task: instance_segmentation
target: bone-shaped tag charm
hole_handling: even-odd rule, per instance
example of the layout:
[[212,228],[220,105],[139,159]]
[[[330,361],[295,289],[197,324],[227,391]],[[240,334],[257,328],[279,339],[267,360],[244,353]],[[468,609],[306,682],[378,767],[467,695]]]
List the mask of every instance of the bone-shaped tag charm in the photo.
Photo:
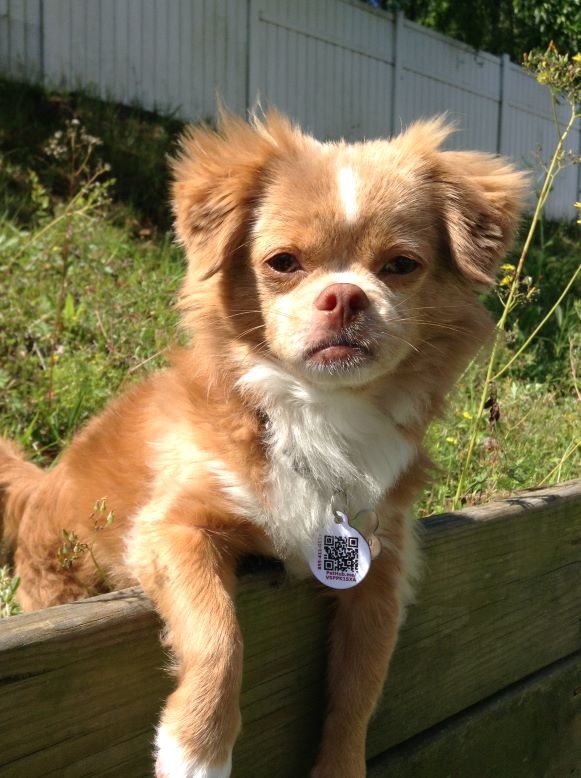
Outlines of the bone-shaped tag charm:
[[370,548],[366,539],[359,531],[350,525],[347,515],[342,511],[334,510],[335,519],[330,522],[326,529],[325,533],[317,536],[317,541],[309,562],[311,570],[316,578],[322,583],[334,589],[344,589],[353,587],[362,581],[368,573],[370,567],[372,556]]
[[376,534],[379,527],[379,521],[375,511],[365,509],[358,512],[350,522],[351,526],[355,528],[366,540],[370,548],[372,561],[378,556],[381,550],[381,543]]

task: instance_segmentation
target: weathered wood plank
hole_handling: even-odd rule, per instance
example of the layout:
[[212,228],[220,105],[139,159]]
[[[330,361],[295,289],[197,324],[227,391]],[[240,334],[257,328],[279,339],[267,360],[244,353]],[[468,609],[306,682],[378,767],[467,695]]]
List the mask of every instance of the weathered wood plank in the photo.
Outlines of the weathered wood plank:
[[161,701],[171,687],[171,680],[160,670],[167,662],[157,640],[159,626],[148,602],[140,593],[129,591],[10,619],[3,624],[0,657],[0,772],[4,776],[80,776],[117,775],[124,758],[131,757],[131,768],[122,774],[131,776],[146,775],[151,765],[147,753],[152,734],[151,723],[155,720]]
[[[424,582],[401,635],[382,703],[369,731],[369,756],[377,755],[546,666],[581,649],[578,594],[581,587],[581,481],[422,521],[426,559]],[[157,642],[159,624],[147,600],[135,589],[0,622],[0,775],[10,777],[120,775],[137,778],[147,774],[153,723],[172,682],[160,669],[168,662]],[[241,577],[238,605],[245,642],[245,674],[242,699],[244,729],[234,755],[235,776],[295,778],[306,774],[318,736],[323,702],[325,644],[328,604],[311,583],[289,583],[277,568]]]
[[558,488],[535,490],[485,506],[427,519],[424,523],[425,534],[426,570],[418,595],[418,606],[413,608],[402,632],[381,707],[369,733],[368,749],[370,756],[423,730],[545,666],[581,648],[579,593],[581,586],[581,482],[576,481]]
[[368,766],[368,778],[450,778],[460,776],[475,778],[562,778],[579,775],[581,771],[581,652],[576,653],[527,678],[440,725],[373,759]]

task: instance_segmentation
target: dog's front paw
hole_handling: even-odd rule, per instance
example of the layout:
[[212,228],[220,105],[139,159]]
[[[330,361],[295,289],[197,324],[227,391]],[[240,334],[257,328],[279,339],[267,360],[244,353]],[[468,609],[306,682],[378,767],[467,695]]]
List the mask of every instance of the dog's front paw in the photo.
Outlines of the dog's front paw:
[[229,778],[231,771],[232,757],[230,751],[226,759],[221,762],[210,763],[194,754],[188,755],[187,749],[181,745],[177,737],[169,732],[165,727],[159,726],[156,737],[156,778]]

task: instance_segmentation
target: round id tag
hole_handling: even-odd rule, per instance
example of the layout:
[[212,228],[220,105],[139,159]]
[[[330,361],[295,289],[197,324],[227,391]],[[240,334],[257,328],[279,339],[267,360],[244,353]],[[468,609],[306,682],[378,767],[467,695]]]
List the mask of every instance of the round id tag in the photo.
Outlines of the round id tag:
[[322,583],[332,588],[339,589],[351,588],[361,582],[368,573],[371,562],[371,554],[369,546],[364,537],[350,525],[346,514],[338,510],[334,510],[336,520],[329,524],[325,533],[317,536],[317,541],[309,562],[312,573]]

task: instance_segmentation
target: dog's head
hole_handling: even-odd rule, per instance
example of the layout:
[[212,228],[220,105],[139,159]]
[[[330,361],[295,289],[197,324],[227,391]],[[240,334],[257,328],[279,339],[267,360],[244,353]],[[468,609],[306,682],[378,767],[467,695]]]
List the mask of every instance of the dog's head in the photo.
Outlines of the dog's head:
[[190,267],[180,303],[187,322],[203,335],[222,338],[246,363],[257,355],[277,360],[288,370],[315,383],[358,387],[392,371],[439,338],[462,338],[475,308],[481,309],[475,293],[493,284],[496,269],[513,235],[525,187],[524,176],[504,161],[486,153],[442,151],[438,149],[451,130],[440,120],[419,122],[391,141],[321,143],[300,131],[274,111],[263,120],[254,119],[251,123],[223,114],[218,131],[195,127],[184,137],[180,154],[174,162],[173,199],[178,237],[186,249]]

